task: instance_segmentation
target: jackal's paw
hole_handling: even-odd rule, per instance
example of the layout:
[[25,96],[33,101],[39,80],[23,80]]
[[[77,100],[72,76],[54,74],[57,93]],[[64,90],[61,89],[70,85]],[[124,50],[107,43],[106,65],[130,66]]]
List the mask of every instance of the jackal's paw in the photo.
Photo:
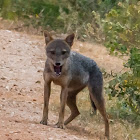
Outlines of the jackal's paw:
[[40,124],[47,125],[47,120],[43,119],[40,121]]
[[59,123],[59,121],[55,126],[55,127],[63,129],[65,129],[65,127],[63,123]]

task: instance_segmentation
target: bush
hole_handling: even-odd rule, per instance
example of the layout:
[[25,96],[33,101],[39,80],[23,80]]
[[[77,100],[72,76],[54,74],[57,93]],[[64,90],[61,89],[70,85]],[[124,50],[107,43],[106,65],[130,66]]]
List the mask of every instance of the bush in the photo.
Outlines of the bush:
[[[59,2],[55,0],[49,1],[51,0],[35,0],[37,1],[31,0],[23,0],[25,1],[19,0],[2,0],[0,4],[0,12],[2,17],[6,19],[15,20],[22,20],[26,22],[26,24],[31,24],[36,28],[40,26],[44,28],[48,27],[49,26],[53,29],[62,28],[64,25],[64,21],[63,21],[59,18],[60,14],[60,8],[65,12],[67,12],[69,10],[62,5],[61,4],[61,1],[63,4],[64,0],[61,0],[60,4]],[[62,6],[62,8],[61,7]]]
[[107,15],[106,13],[106,17],[103,21],[103,26],[105,37],[106,35],[105,42],[105,46],[109,48],[111,53],[116,53],[117,55],[119,50],[122,54],[129,54],[130,56],[129,60],[128,61],[125,65],[125,67],[129,67],[130,71],[118,76],[114,79],[109,82],[109,86],[106,89],[110,98],[116,96],[114,97],[118,97],[119,100],[122,100],[122,106],[128,108],[129,108],[134,112],[139,114],[140,110],[140,33],[139,35],[140,29],[140,18],[137,17],[140,17],[140,2],[130,3],[123,2],[125,3],[118,2],[118,6],[117,6],[110,10],[110,11]]
[[140,78],[140,49],[134,48],[133,47],[130,51],[130,58],[127,65],[126,66],[131,68],[133,71],[134,76]]
[[109,99],[112,99],[112,97],[117,97],[120,102],[121,99],[122,103],[122,106],[125,108],[129,108],[134,112],[138,114],[140,114],[140,87],[139,89],[140,85],[140,80],[133,76],[134,75],[130,72],[127,72],[123,74],[119,76],[118,76],[114,79],[110,81],[108,87],[106,87],[106,92],[108,93],[109,97]]
[[[1,16],[5,19],[16,20],[20,20],[24,21],[26,26],[32,25],[35,28],[42,27],[40,28],[47,29],[52,29],[56,31],[60,31],[64,33],[71,32],[76,32],[78,37],[78,38],[83,39],[92,38],[95,40],[100,40],[100,35],[95,35],[101,33],[99,29],[96,32],[96,28],[99,24],[98,25],[94,22],[95,16],[94,18],[92,13],[93,9],[95,11],[99,8],[99,4],[98,0],[88,0],[90,1],[84,0],[76,0],[78,1],[70,0],[71,1],[62,0],[56,1],[58,0],[35,0],[37,1],[31,0],[23,0],[25,1],[19,0],[1,0],[0,3],[0,16]],[[91,33],[90,28],[91,30],[90,25],[94,29]]]
[[103,21],[104,31],[105,37],[106,35],[105,42],[105,47],[106,45],[109,49],[110,47],[110,51],[113,52],[117,50],[121,52],[122,53],[129,53],[130,49],[135,47],[136,48],[140,48],[140,33],[139,35],[140,29],[140,18],[136,18],[139,17],[140,17],[140,3],[133,4],[123,3],[119,2],[117,6],[111,10],[107,15],[106,13],[106,17]]

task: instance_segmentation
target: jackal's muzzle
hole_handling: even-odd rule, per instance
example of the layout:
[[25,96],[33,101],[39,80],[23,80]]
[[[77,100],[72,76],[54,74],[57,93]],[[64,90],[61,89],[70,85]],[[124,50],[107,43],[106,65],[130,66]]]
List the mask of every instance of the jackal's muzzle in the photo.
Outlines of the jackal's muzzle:
[[54,66],[54,71],[56,75],[57,76],[61,75],[62,67],[63,66],[56,66],[58,65]]

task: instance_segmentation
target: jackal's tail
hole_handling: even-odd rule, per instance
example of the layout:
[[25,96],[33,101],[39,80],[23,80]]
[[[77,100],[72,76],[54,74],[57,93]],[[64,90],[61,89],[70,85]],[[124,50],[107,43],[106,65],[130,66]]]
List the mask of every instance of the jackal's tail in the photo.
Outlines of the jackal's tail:
[[97,109],[94,103],[91,98],[91,94],[90,97],[90,99],[92,107],[92,114],[95,114],[96,116],[97,110]]

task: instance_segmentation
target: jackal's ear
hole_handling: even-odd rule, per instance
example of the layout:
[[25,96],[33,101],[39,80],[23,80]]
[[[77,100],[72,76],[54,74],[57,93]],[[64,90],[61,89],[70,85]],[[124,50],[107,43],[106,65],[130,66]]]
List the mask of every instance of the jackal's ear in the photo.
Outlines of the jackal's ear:
[[53,39],[49,32],[48,31],[44,31],[44,34],[46,46],[52,39],[53,41]]
[[75,34],[74,33],[72,34],[67,36],[65,40],[71,48],[72,44],[73,46],[73,42],[74,40]]

